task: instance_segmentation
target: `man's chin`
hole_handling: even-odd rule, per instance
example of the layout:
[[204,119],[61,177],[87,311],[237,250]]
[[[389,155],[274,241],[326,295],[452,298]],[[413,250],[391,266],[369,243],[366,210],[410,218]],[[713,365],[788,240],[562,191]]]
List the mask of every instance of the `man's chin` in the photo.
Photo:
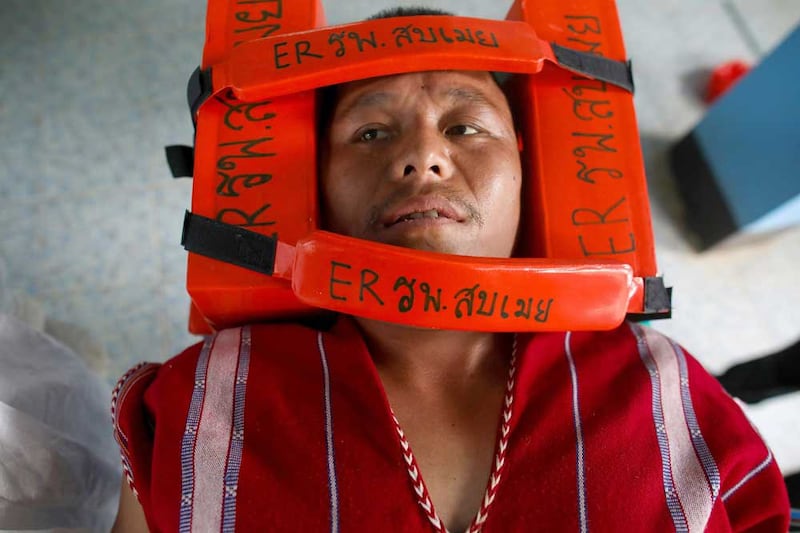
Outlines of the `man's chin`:
[[406,235],[394,236],[389,239],[382,240],[383,243],[410,249],[447,254],[462,255],[468,255],[459,244],[457,240],[450,238],[444,238],[438,235]]
[[386,228],[372,228],[367,231],[355,236],[365,240],[409,249],[446,254],[474,256],[480,254],[475,245],[480,236],[470,228],[460,224],[452,223],[423,226],[394,226]]

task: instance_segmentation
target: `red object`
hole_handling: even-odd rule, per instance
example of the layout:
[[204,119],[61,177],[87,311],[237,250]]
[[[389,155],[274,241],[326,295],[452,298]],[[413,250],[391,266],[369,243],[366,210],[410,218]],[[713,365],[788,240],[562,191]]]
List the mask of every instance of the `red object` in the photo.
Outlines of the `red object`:
[[[192,300],[191,331],[206,332],[266,320],[291,319],[328,309],[395,322],[427,327],[500,331],[610,329],[620,324],[627,314],[657,311],[645,307],[644,279],[658,276],[644,169],[631,93],[612,84],[578,75],[556,65],[551,43],[619,61],[626,59],[614,0],[577,0],[570,3],[515,1],[504,21],[456,17],[417,17],[376,20],[323,28],[322,0],[296,0],[270,12],[260,3],[209,1],[203,69],[211,68],[212,94],[198,109],[192,213],[267,235],[276,235],[284,245],[282,276],[267,276],[194,253],[188,257],[187,288]],[[380,260],[390,255],[360,240],[320,235],[317,189],[317,100],[313,87],[351,79],[454,66],[459,68],[516,73],[508,86],[513,108],[519,111],[525,180],[519,256],[486,269],[487,261],[459,261],[442,256],[441,265],[431,266],[431,257],[409,249],[391,256],[402,258],[403,264]],[[419,294],[412,309],[380,305],[368,290],[376,274],[390,289],[408,279],[424,283],[433,295],[442,294],[442,312],[427,312],[433,304]],[[459,291],[474,289],[485,305],[464,321],[454,315]],[[513,293],[499,289],[498,280],[514,271]],[[530,313],[530,300],[541,320],[513,320]],[[426,277],[433,272],[448,283],[436,286]],[[340,291],[356,288],[356,300]],[[297,246],[296,265],[289,247]],[[350,272],[357,278],[331,277]]]
[[[633,275],[633,268],[628,264],[585,260],[579,263],[563,259],[508,259],[467,257],[412,250],[378,243],[362,241],[357,254],[352,248],[352,239],[329,232],[316,231],[301,239],[293,250],[286,246],[278,248],[278,263],[292,265],[291,281],[295,296],[305,304],[352,315],[386,321],[413,320],[416,326],[471,331],[548,331],[612,329],[620,324],[628,310],[634,312],[641,307],[642,285]],[[284,254],[294,254],[293,261],[281,259]],[[276,276],[283,276],[276,266]],[[416,270],[416,278],[409,275]]]
[[750,66],[742,60],[733,60],[720,65],[713,70],[707,86],[704,98],[706,103],[711,104],[721,96],[737,82],[742,77],[750,71]]
[[[415,442],[400,438],[376,367],[352,320],[343,318],[327,333],[291,324],[258,325],[225,330],[161,365],[146,366],[127,376],[115,395],[115,434],[121,445],[126,471],[144,509],[151,531],[331,531],[334,519],[340,531],[434,532],[436,493],[429,510],[419,480],[426,475],[408,455]],[[667,338],[650,329],[626,323],[610,332],[518,334],[515,383],[509,385],[508,422],[498,424],[496,451],[501,460],[487,486],[488,501],[483,507],[482,532],[529,531],[533,523],[542,531],[600,530],[605,531],[787,531],[789,502],[780,472],[768,449],[734,401],[698,363]]]

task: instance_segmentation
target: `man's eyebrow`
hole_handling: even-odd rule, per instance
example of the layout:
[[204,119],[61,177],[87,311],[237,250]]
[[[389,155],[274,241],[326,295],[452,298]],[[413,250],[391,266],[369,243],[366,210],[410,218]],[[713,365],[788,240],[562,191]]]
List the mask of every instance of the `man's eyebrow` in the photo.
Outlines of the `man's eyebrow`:
[[350,113],[357,109],[362,108],[374,107],[383,105],[394,99],[395,97],[392,93],[381,91],[375,92],[366,92],[360,95],[347,104],[338,114],[345,115]]
[[[370,91],[357,96],[351,101],[346,103],[344,107],[339,111],[337,111],[337,115],[346,115],[358,109],[374,107],[380,107],[386,105],[397,98],[397,95],[392,92],[380,91]],[[485,93],[477,88],[458,86],[447,89],[443,92],[445,98],[458,103],[466,102],[499,110],[498,105],[490,100]]]
[[481,91],[477,89],[468,87],[452,87],[446,91],[445,96],[450,99],[456,101],[464,101],[497,109],[497,105],[489,100],[489,98]]

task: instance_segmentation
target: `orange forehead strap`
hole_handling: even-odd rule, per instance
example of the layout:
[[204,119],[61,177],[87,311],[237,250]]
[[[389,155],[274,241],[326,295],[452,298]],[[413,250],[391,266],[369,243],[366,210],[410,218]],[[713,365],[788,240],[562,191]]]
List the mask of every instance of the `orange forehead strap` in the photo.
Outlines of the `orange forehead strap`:
[[246,42],[234,48],[224,60],[210,66],[214,93],[230,88],[240,101],[250,102],[371,77],[422,71],[454,69],[529,74],[539,73],[548,62],[592,78],[605,80],[632,91],[632,82],[626,64],[598,57],[584,56],[540,39],[532,27],[526,22],[485,20],[465,17],[439,16],[418,16],[373,20],[282,35]]

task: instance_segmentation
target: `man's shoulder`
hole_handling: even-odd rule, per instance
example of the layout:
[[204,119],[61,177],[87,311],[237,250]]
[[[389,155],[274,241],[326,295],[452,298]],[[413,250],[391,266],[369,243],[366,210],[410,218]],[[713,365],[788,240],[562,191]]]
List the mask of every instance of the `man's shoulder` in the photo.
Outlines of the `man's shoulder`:
[[[249,390],[246,384],[253,380],[256,384],[255,390],[259,390],[265,381],[280,386],[284,376],[298,373],[305,361],[317,356],[317,337],[321,329],[317,326],[295,322],[253,324],[220,330],[204,338],[163,363],[139,363],[121,377],[114,391],[111,408],[116,438],[121,449],[127,476],[132,483],[136,479],[138,489],[149,482],[150,455],[155,437],[154,429],[157,425],[164,428],[180,442],[180,433],[186,424],[187,413],[191,415],[197,398],[203,398],[209,390],[236,394],[238,384]],[[276,387],[265,387],[271,391]]]
[[296,358],[300,353],[307,352],[316,345],[316,339],[319,332],[329,330],[333,324],[329,322],[319,322],[284,321],[257,323],[219,330],[202,338],[197,342],[163,362],[143,362],[136,365],[121,376],[115,389],[115,398],[123,398],[135,390],[140,396],[152,389],[164,388],[168,390],[179,390],[187,386],[191,389],[199,373],[205,373],[204,369],[211,360],[241,357],[243,352],[256,357],[263,361],[281,361],[288,357]]
[[606,359],[613,358],[617,364],[644,364],[673,361],[680,366],[681,370],[691,371],[702,370],[702,365],[678,342],[666,334],[646,324],[626,321],[614,329],[601,331],[566,332],[564,342],[566,350],[572,351],[574,356],[579,359],[595,358]]
[[592,386],[607,390],[609,395],[622,396],[627,400],[621,404],[625,410],[644,405],[651,411],[657,424],[662,423],[669,429],[669,416],[681,421],[679,425],[687,427],[692,440],[702,442],[711,452],[721,471],[735,479],[769,456],[769,452],[757,431],[739,405],[724,389],[716,378],[703,367],[702,363],[671,337],[649,326],[626,322],[617,329],[605,332],[594,332],[578,335],[572,340],[571,355],[578,380],[585,379]]
[[197,365],[203,363],[203,359],[215,359],[239,356],[243,351],[253,356],[270,359],[305,351],[316,344],[317,335],[329,329],[330,325],[326,323],[291,321],[256,323],[224,329],[215,332],[166,361],[161,367],[158,374],[173,373],[185,374],[195,372]]
[[526,351],[533,350],[539,358],[542,353],[551,353],[557,360],[569,360],[578,365],[586,365],[601,364],[616,369],[631,365],[640,365],[649,355],[666,351],[673,353],[677,350],[684,354],[684,350],[669,337],[646,325],[626,321],[615,328],[609,330],[567,331],[531,334],[518,334]]
[[725,412],[735,413],[740,410],[714,377],[682,345],[663,333],[649,326],[630,322],[625,322],[616,328],[606,331],[581,331],[540,334],[527,337],[523,344],[524,352],[523,372],[532,375],[529,379],[535,381],[538,376],[549,376],[554,370],[561,376],[572,375],[581,392],[586,387],[602,392],[599,397],[624,396],[627,402],[649,403],[654,394],[658,396],[677,390],[679,400],[701,404],[710,414],[721,406]]

